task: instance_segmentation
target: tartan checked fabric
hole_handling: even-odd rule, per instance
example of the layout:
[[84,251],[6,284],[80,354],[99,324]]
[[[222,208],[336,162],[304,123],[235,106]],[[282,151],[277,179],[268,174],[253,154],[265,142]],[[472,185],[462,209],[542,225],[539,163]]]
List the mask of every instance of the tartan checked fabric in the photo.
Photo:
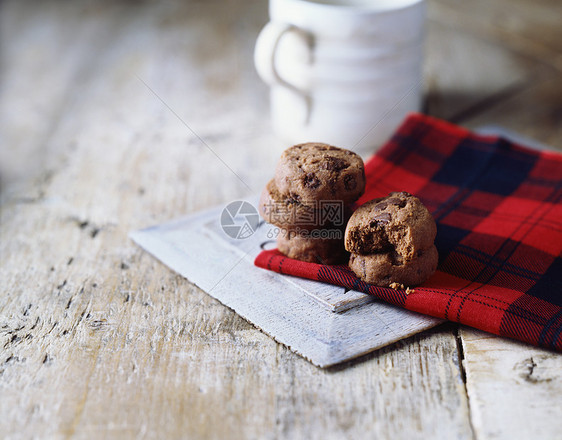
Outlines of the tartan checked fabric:
[[254,261],[257,266],[278,272],[334,284],[373,295],[378,298],[410,310],[457,322],[499,335],[562,351],[562,154],[532,150],[497,137],[477,135],[455,125],[422,114],[414,114],[409,116],[393,137],[365,166],[367,179],[366,192],[357,205],[393,191],[407,191],[419,197],[434,216],[438,227],[436,243],[439,253],[439,265],[435,274],[425,283],[408,294],[404,291],[378,287],[362,282],[346,265],[328,266],[289,259],[276,250],[262,251]]

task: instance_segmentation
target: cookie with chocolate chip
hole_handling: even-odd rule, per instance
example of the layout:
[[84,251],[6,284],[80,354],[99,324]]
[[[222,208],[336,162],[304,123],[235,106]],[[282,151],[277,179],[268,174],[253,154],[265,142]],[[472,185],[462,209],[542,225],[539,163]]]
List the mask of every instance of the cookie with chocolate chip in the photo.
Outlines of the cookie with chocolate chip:
[[438,253],[436,247],[433,245],[426,249],[418,251],[410,261],[406,262],[400,255],[393,251],[365,255],[357,254],[351,254],[349,261],[349,266],[357,276],[367,283],[383,287],[389,287],[394,283],[401,284],[405,286],[415,286],[421,284],[425,281],[435,272],[438,262]]
[[435,222],[431,214],[419,199],[406,192],[394,192],[385,197],[372,200],[359,207],[353,214],[348,222],[345,234],[345,249],[352,253],[366,255],[376,253],[396,252],[405,262],[415,259],[419,251],[425,250],[433,245],[437,231]]
[[[281,228],[294,230],[299,229],[309,230],[321,228],[343,227],[344,228],[351,214],[350,208],[339,201],[322,201],[303,198],[300,194],[292,192],[285,194],[279,190],[274,179],[271,179],[262,191],[258,207],[258,211],[265,221]],[[340,238],[343,247],[343,230]]]
[[308,218],[314,217],[314,204],[304,201],[300,195],[294,193],[284,194],[280,192],[273,178],[267,184],[261,194],[258,207],[258,211],[265,221],[282,228],[292,226],[296,224],[303,226]]
[[287,194],[299,194],[303,199],[316,200],[342,200],[344,204],[349,204],[355,201],[364,193],[365,185],[365,175],[363,162],[360,156],[348,150],[321,143],[304,143],[292,147],[284,151],[278,163],[275,173],[275,182],[280,192]]
[[343,234],[343,230],[339,229],[333,229],[334,235],[326,234],[331,230],[325,229],[321,231],[318,230],[310,232],[321,232],[317,236],[311,233],[298,232],[289,230],[282,230],[277,239],[278,250],[282,253],[290,258],[297,259],[302,261],[329,265],[346,263],[349,258],[349,254],[345,251],[342,238]]

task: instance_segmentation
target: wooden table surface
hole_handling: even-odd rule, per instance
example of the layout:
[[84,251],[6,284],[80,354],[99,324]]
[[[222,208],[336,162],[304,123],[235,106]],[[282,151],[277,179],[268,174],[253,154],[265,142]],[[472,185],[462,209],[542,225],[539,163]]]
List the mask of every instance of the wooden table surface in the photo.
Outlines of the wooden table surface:
[[[272,136],[269,124],[267,89],[254,72],[252,57],[255,36],[268,19],[265,0],[153,1],[12,1],[0,2],[0,180],[1,184],[0,349],[0,438],[138,438],[243,439],[418,438],[469,439],[562,438],[562,355],[449,323],[352,362],[326,370],[318,369],[269,337],[135,246],[127,237],[128,232],[258,192],[270,176],[283,145]],[[562,150],[562,3],[558,0],[434,0],[429,2],[426,71],[426,112],[468,127],[497,124]]]

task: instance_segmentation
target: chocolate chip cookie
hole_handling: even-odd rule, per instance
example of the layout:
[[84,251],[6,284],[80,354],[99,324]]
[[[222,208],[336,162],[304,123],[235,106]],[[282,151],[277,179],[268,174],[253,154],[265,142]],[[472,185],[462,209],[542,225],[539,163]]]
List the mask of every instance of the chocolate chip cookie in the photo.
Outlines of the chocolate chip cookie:
[[393,251],[382,253],[375,253],[367,255],[356,254],[352,254],[349,260],[349,266],[357,276],[367,283],[383,287],[387,287],[394,283],[401,284],[405,286],[415,286],[420,284],[427,280],[436,270],[438,262],[438,253],[436,247],[433,245],[426,249],[419,251],[410,261],[406,262],[397,254]]
[[[289,230],[281,232],[277,239],[278,250],[286,256],[303,261],[329,265],[345,263],[349,260],[349,254],[345,251],[342,238],[313,238],[308,234],[299,233]],[[343,231],[339,230],[340,234],[343,235]]]
[[438,261],[438,254],[434,242],[437,230],[433,217],[419,199],[406,192],[395,192],[386,197],[374,199],[364,204],[355,211],[348,222],[345,233],[345,248],[351,253],[349,265],[353,272],[365,282],[380,286],[390,286],[399,284],[409,286],[414,286],[422,283],[430,277],[436,269]]
[[321,143],[304,143],[292,147],[284,151],[276,167],[275,180],[277,187],[282,194],[299,194],[303,199],[314,200],[342,200],[346,205],[355,201],[364,193],[365,185],[365,175],[363,162],[360,156],[348,150]]
[[[351,214],[351,208],[338,201],[323,201],[304,199],[298,194],[294,193],[284,194],[279,191],[273,178],[266,186],[262,192],[258,207],[259,212],[266,222],[273,224],[282,228],[291,229],[303,229],[308,230],[322,228],[328,228],[345,226]],[[343,245],[343,230],[342,232],[342,247]]]
[[259,212],[266,222],[273,224],[282,228],[292,228],[296,225],[306,229],[308,225],[311,228],[319,226],[308,220],[315,218],[315,203],[312,201],[306,201],[299,195],[295,193],[284,194],[279,191],[273,178],[262,191],[258,207]]
[[415,258],[420,250],[425,250],[433,245],[436,235],[436,225],[432,216],[420,200],[406,192],[395,192],[386,197],[375,199],[364,204],[355,211],[348,222],[345,235],[345,247],[349,252],[364,255],[394,251],[407,262]]

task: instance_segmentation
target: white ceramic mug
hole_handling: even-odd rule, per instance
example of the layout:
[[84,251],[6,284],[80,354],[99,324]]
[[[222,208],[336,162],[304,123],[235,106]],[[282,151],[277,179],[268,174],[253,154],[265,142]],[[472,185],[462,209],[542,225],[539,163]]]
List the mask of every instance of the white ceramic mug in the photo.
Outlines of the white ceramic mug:
[[269,9],[271,20],[260,33],[256,44],[254,58],[257,70],[262,79],[271,86],[271,116],[274,130],[284,140],[291,143],[314,141],[324,142],[355,150],[365,155],[370,154],[388,138],[408,113],[419,110],[421,105],[424,24],[425,20],[425,1],[419,0],[270,0]]

